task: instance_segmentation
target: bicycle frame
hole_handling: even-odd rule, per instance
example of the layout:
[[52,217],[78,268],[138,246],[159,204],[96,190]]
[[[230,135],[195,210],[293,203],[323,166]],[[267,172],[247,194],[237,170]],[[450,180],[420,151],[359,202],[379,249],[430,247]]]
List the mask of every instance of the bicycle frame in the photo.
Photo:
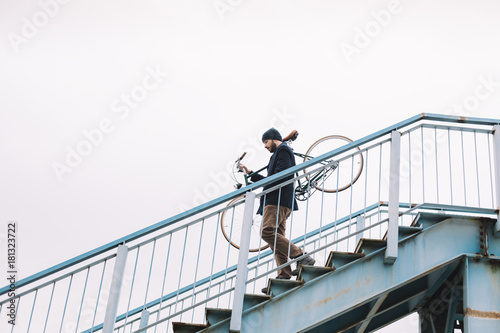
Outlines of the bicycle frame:
[[[311,189],[316,189],[316,184],[327,176],[326,173],[329,169],[328,168],[324,168],[319,171],[312,174],[306,178],[308,180],[302,180],[302,182],[300,178],[297,179],[298,184],[295,190],[297,199],[299,199],[297,195],[308,193],[310,194],[314,193],[314,191],[310,193]],[[247,186],[253,183],[250,179],[254,175],[259,173],[264,170],[268,169],[268,165],[261,168],[248,174],[244,174],[245,184]],[[294,155],[299,157],[303,159],[311,159],[314,157],[302,153],[294,152]],[[332,161],[324,161],[319,164],[326,165]],[[333,171],[336,169],[336,165],[332,166]],[[297,178],[298,177],[298,173],[296,173]]]

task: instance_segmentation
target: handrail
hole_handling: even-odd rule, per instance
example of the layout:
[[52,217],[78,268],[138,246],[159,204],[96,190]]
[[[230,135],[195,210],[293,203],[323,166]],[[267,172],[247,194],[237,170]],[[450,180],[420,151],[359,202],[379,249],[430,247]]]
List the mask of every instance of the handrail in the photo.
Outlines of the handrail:
[[[75,257],[30,276],[15,283],[16,289],[82,262],[112,249],[121,244],[125,244],[139,238],[207,210],[242,195],[248,191],[252,191],[270,184],[282,178],[287,177],[316,164],[340,154],[347,152],[362,145],[379,138],[401,128],[406,127],[416,122],[425,120],[458,123],[465,123],[479,125],[496,125],[500,124],[500,120],[496,119],[489,119],[453,116],[428,113],[422,113],[379,131],[352,142],[341,147],[271,176],[208,202],[147,227]],[[0,289],[0,295],[7,293],[10,289],[9,285]]]
[[[425,203],[417,206],[407,203],[400,203],[400,208],[409,208],[406,211],[400,212],[400,216],[405,215],[416,209],[427,210],[433,210],[437,209],[445,211],[492,214],[496,214],[499,210],[479,208],[472,209],[469,207],[432,204]],[[150,308],[156,305],[160,304],[160,298],[145,305],[129,311],[128,313],[116,317],[116,323],[125,318],[126,315],[131,316],[138,314],[146,308]],[[363,215],[364,211],[361,210],[353,214],[351,218],[347,216],[323,227],[322,230],[328,230],[355,217]],[[351,233],[336,241],[338,241],[352,237],[382,223],[388,223],[387,218],[370,226]],[[199,286],[208,281],[208,277],[197,282],[182,288],[180,293],[190,290],[194,286]],[[298,237],[292,240],[293,243],[297,243],[311,236],[319,234],[319,229],[309,233],[305,236]],[[366,212],[373,210],[381,206],[388,206],[387,202],[382,201],[369,206]],[[96,332],[102,329],[102,324],[87,330],[82,333]],[[163,302],[173,298],[177,292],[173,292],[165,296],[161,300]],[[268,250],[260,256],[261,259],[272,254],[272,251]],[[312,254],[324,249],[329,245],[325,245],[310,252]],[[237,270],[237,264],[227,269],[227,273]],[[212,278],[224,276],[224,270],[213,275]],[[256,256],[249,259],[248,264],[256,262],[259,256]],[[258,279],[261,275],[249,280],[248,282]],[[158,324],[158,321],[149,325],[152,326]],[[299,259],[290,260],[292,263]],[[276,271],[279,267],[274,268]]]
[[[366,213],[367,212],[377,208],[384,203],[375,203],[366,208],[353,213],[351,217],[346,216],[322,227],[322,232],[344,223],[351,219]],[[150,302],[145,305],[146,308],[150,308],[168,300],[176,296],[177,291]],[[209,276],[184,287],[178,291],[178,295],[188,290],[189,290],[195,286],[200,286],[206,283],[210,280]],[[211,276],[212,280],[222,277],[225,274],[236,271],[238,265],[234,265],[216,273]],[[300,236],[292,240],[293,243],[298,243],[306,239],[319,234],[320,230],[317,229],[302,236]],[[129,313],[117,316],[116,320],[117,322],[125,318],[126,315],[131,316],[139,313],[145,308],[141,306],[127,312]],[[259,254],[249,259],[248,264],[255,263],[259,258],[262,259],[272,254],[271,249]],[[83,332],[84,333],[90,333],[102,329],[102,324]],[[401,207],[405,207],[404,203]]]
[[[209,282],[210,279],[214,280],[237,270],[237,265],[233,265],[210,276],[199,280],[180,289],[155,300],[149,302],[143,306],[140,306],[116,317],[116,323],[126,318],[126,316],[131,317],[140,313],[146,308],[148,309],[172,299],[178,294],[182,294],[192,289],[194,286],[199,287]],[[423,210],[435,210],[455,212],[490,214],[496,214],[499,210],[481,208],[477,208],[462,206],[456,206],[439,204],[425,203],[418,205],[410,203],[400,203],[398,207],[409,209],[400,213],[400,215],[404,215],[416,209]],[[380,207],[387,207],[389,202],[381,201],[354,212],[351,216],[345,216],[322,227],[321,232],[327,231],[337,226],[344,224],[350,220],[354,220],[359,216],[363,216]],[[302,236],[292,239],[292,243],[297,244],[321,233],[319,228]],[[248,265],[255,263],[259,258],[262,259],[272,255],[272,251],[268,250],[258,255],[254,256],[248,260]],[[83,333],[97,332],[102,329],[103,325],[99,324],[82,332]],[[351,237],[357,233],[364,231],[364,229],[354,232],[346,237]],[[372,226],[365,228],[366,230],[374,226]],[[315,240],[310,241],[314,242]]]

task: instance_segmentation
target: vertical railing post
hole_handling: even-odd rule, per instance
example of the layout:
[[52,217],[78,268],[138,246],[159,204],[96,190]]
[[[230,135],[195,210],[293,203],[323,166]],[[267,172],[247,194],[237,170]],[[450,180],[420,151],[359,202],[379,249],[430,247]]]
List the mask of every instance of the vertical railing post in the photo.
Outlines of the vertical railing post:
[[[356,232],[365,228],[365,219],[363,215],[359,215],[357,216],[356,227]],[[357,245],[362,237],[363,239],[363,232],[356,234],[356,243]]]
[[387,247],[384,259],[385,263],[390,264],[394,263],[398,255],[398,230],[399,208],[399,195],[400,173],[400,148],[401,134],[397,131],[392,131],[391,136],[391,149],[390,166],[389,189],[389,204],[388,209],[389,217],[387,237]]
[[122,285],[124,272],[128,253],[128,247],[125,245],[118,245],[117,253],[110,289],[105,315],[103,326],[103,333],[112,333],[114,329],[115,320],[116,316],[120,293]]
[[[495,174],[495,181],[496,205],[496,209],[499,210],[500,208],[500,125],[495,125],[493,135],[494,162]],[[500,236],[500,211],[497,216],[497,221],[494,227],[494,232],[495,236]]]
[[149,317],[150,313],[148,310],[144,309],[141,314],[141,315],[140,321],[139,328],[143,328],[147,326],[148,326]]
[[251,230],[254,211],[255,192],[247,192],[246,195],[241,236],[237,269],[232,311],[229,332],[240,332],[241,328],[244,294],[245,294],[248,269],[247,265],[248,261]]

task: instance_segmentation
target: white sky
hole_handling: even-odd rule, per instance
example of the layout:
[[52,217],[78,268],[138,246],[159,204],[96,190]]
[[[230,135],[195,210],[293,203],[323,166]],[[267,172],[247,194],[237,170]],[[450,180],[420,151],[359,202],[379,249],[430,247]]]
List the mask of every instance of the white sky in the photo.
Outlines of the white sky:
[[[0,56],[3,64],[0,77],[0,183],[1,241],[5,242],[7,221],[18,221],[19,274],[22,278],[169,217],[188,208],[232,191],[225,167],[246,149],[248,166],[261,167],[269,157],[266,150],[258,148],[261,132],[274,124],[284,135],[296,128],[301,133],[295,147],[304,150],[317,139],[328,134],[343,134],[354,140],[422,112],[469,115],[475,117],[500,118],[500,42],[500,3],[494,0],[466,1],[278,1],[274,0],[108,1],[72,1],[54,6],[54,2],[0,0]],[[71,167],[67,166],[68,149],[87,148],[89,153]],[[416,322],[406,318],[398,328],[386,328],[383,332],[416,332]],[[95,144],[86,147],[84,131],[91,132],[100,126],[109,133],[94,136]],[[66,165],[66,171],[56,175],[54,162]],[[49,3],[50,16],[44,14],[40,3]],[[226,12],[217,11],[213,3],[224,3]],[[135,94],[128,108],[123,95]],[[149,73],[157,71],[155,81]],[[362,38],[366,28],[370,36]]]

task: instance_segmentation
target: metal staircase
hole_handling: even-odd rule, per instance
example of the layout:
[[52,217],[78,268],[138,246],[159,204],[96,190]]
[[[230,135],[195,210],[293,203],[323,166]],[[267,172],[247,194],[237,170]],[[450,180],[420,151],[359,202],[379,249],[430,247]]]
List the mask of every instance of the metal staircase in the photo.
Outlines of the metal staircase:
[[[9,325],[6,319],[0,321],[0,332],[229,332],[372,332],[412,313],[419,313],[421,332],[500,332],[500,120],[421,114],[374,133],[277,174],[121,238],[43,271],[0,289],[0,317],[5,318],[13,313],[16,325]],[[330,193],[318,190],[298,207],[289,220],[286,236],[316,259],[316,266],[301,266],[297,280],[278,280],[272,252],[267,250],[249,253],[250,232],[242,231],[239,250],[226,240],[237,226],[238,212],[242,212],[242,230],[251,230],[255,202],[273,190],[279,190],[286,182],[266,191],[259,191],[265,186],[291,176],[307,181],[308,173],[340,163],[353,164],[360,153],[365,161],[358,181],[342,192]],[[221,221],[232,226],[228,235],[221,235]],[[287,263],[294,266],[300,257]],[[267,285],[267,295],[259,293]],[[243,195],[245,200],[232,201]]]
[[[412,227],[399,227],[399,258],[393,265],[384,264],[384,242],[359,242],[356,253],[331,252],[325,267],[301,266],[298,281],[269,280],[270,299],[263,298],[260,303],[244,307],[241,331],[249,332],[372,332],[417,310],[421,315],[421,332],[454,332],[454,328],[467,332],[499,332],[500,320],[496,311],[479,311],[482,315],[474,315],[471,309],[476,307],[498,309],[500,276],[496,273],[500,267],[500,259],[492,254],[481,254],[480,234],[491,234],[496,220],[492,219],[422,213],[418,215]],[[230,310],[223,310],[226,316],[214,318],[207,312],[207,324],[203,326],[175,323],[173,332],[229,332]],[[471,269],[488,272],[487,277],[482,277],[480,282],[471,280]],[[500,242],[498,238],[488,244],[490,251],[500,252]],[[489,294],[488,300],[481,300],[476,295],[479,289],[487,289]]]

